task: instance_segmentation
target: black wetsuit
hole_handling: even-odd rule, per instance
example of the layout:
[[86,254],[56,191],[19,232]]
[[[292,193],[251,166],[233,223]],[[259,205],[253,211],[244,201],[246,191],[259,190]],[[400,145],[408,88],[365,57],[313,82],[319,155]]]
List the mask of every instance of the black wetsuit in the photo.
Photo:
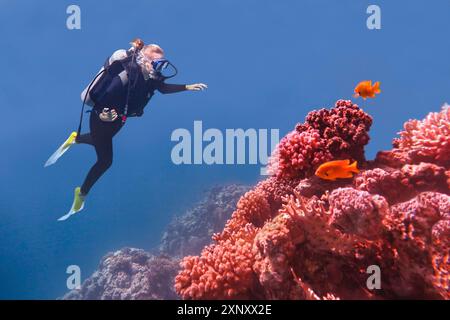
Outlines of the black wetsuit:
[[[123,111],[123,107],[127,92],[127,86],[124,86],[116,79],[106,84],[106,88],[102,89],[101,95],[91,91],[91,96],[94,98],[95,104],[90,116],[90,133],[80,135],[76,140],[79,143],[89,144],[94,146],[97,156],[97,161],[90,169],[81,188],[81,193],[86,196],[92,187],[96,182],[111,165],[113,160],[113,145],[112,140],[114,136],[123,127],[121,116],[112,122],[107,122],[103,121],[98,117],[103,108],[115,108],[119,116]],[[133,96],[145,95],[144,102],[140,101],[141,104],[148,102],[156,89],[163,94],[180,92],[186,90],[186,85],[167,84],[162,81],[150,79],[145,81],[140,74],[138,80],[134,85],[131,92],[130,107],[132,107],[139,102],[133,102]],[[132,114],[128,116],[141,116],[143,111],[143,105],[137,114]],[[99,81],[108,81],[103,79]]]

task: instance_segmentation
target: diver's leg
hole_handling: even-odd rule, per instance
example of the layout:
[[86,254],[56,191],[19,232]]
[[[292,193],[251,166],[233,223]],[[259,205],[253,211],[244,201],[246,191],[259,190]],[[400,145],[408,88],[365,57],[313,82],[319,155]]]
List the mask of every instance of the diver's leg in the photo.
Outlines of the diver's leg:
[[92,166],[81,187],[81,191],[82,195],[87,195],[92,187],[96,182],[103,174],[112,164],[113,158],[113,153],[112,136],[108,139],[102,139],[94,144],[95,149],[97,154],[97,162]]
[[121,120],[119,119],[114,122],[105,122],[101,121],[96,113],[91,113],[90,122],[90,127],[91,131],[90,135],[97,154],[97,162],[93,165],[85,179],[84,183],[81,187],[81,191],[82,195],[87,195],[94,184],[112,164],[113,158],[113,145],[112,140],[114,135],[119,131],[122,126]]
[[78,144],[86,144],[93,145],[93,141],[92,137],[90,133],[84,133],[86,134],[82,134],[78,136],[77,135],[76,142]]

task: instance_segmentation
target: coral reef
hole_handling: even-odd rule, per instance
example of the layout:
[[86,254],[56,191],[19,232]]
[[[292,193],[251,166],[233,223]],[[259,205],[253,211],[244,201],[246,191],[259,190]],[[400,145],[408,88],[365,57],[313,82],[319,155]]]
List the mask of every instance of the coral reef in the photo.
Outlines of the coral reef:
[[[183,299],[397,299],[402,298],[449,299],[450,243],[449,149],[450,145],[448,107],[444,106],[440,113],[432,113],[422,121],[413,120],[406,123],[399,139],[394,140],[392,150],[379,153],[374,161],[365,161],[364,147],[369,141],[368,131],[372,122],[371,117],[350,101],[339,100],[334,108],[310,112],[305,121],[281,140],[271,159],[270,166],[271,177],[259,183],[239,200],[235,210],[222,231],[212,237],[214,242],[204,248],[199,256],[186,256],[181,263],[181,269],[175,280],[175,290]],[[361,172],[353,178],[334,181],[324,181],[314,176],[314,171],[321,163],[335,159],[353,159],[358,161]],[[381,288],[368,287],[370,266],[377,266],[380,271]]]
[[97,271],[83,282],[81,289],[69,291],[62,299],[79,300],[117,299],[123,300],[136,299],[178,299],[179,297],[174,290],[174,279],[179,267],[179,258],[187,254],[198,254],[204,246],[210,243],[212,234],[221,230],[234,209],[238,200],[250,187],[237,184],[231,184],[222,186],[216,186],[209,190],[201,201],[181,215],[175,216],[163,234],[159,247],[152,250],[153,254],[140,249],[125,248],[106,255],[102,260]]
[[139,249],[125,248],[115,252],[107,254],[102,260],[98,270],[89,278],[83,283],[81,288],[77,290],[73,290],[66,294],[62,299],[71,300],[142,300],[155,299],[159,300],[166,299],[177,299],[177,296],[173,289],[173,279],[179,268],[179,261],[167,256],[155,256]]
[[450,109],[448,105],[444,105],[439,113],[432,112],[423,121],[415,120],[407,121],[404,125],[404,131],[399,132],[400,138],[394,139],[393,143],[394,149],[387,152],[380,152],[377,156],[377,161],[395,167],[405,164],[417,164],[421,162],[426,162],[433,163],[448,168],[450,164],[450,145],[449,141],[450,131]]
[[357,105],[348,100],[339,100],[331,110],[324,109],[310,112],[305,119],[305,123],[296,125],[295,130],[286,135],[280,142],[269,164],[269,172],[277,176],[292,178],[297,177],[304,178],[312,175],[317,167],[324,162],[339,158],[342,159],[353,159],[361,162],[365,160],[364,153],[364,147],[369,141],[368,132],[372,123],[372,118],[361,110]]
[[208,191],[204,198],[191,209],[179,216],[175,216],[169,224],[163,234],[159,248],[160,252],[175,257],[183,257],[187,255],[199,254],[203,248],[211,242],[211,236],[216,232],[222,230],[226,222],[230,217],[239,199],[249,188],[248,186],[233,184],[222,186],[217,186]]

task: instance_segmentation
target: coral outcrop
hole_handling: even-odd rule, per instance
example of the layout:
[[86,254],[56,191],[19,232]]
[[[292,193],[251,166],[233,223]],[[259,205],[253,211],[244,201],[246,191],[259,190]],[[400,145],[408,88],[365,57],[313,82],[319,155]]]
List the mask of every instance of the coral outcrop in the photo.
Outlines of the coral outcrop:
[[166,256],[154,256],[140,249],[125,248],[112,253],[110,253],[103,258],[97,271],[89,278],[84,282],[79,290],[74,290],[65,295],[62,299],[71,300],[149,300],[176,299],[177,296],[173,288],[173,279],[179,269],[179,261]]
[[[305,121],[281,140],[270,161],[271,177],[261,182],[241,198],[222,232],[213,235],[214,242],[203,249],[200,255],[185,257],[175,281],[175,289],[183,299],[397,299],[402,298],[449,299],[450,255],[449,251],[450,233],[449,159],[450,136],[449,108],[445,105],[440,113],[432,113],[422,121],[412,120],[407,122],[398,139],[394,139],[392,150],[379,153],[374,161],[366,161],[363,148],[369,141],[368,133],[373,119],[351,101],[339,100],[333,108],[310,112]],[[324,181],[313,175],[320,163],[336,159],[357,159],[361,172],[353,178],[334,181]],[[378,277],[380,286],[370,286],[372,270],[379,270]]]
[[73,290],[66,294],[62,299],[79,300],[92,300],[107,299],[122,300],[145,299],[180,299],[174,290],[174,278],[179,269],[179,258],[189,254],[198,254],[204,246],[210,243],[212,234],[223,229],[226,222],[230,217],[239,199],[250,187],[237,184],[230,184],[211,188],[197,204],[182,214],[176,215],[168,226],[162,237],[159,247],[152,250],[153,254],[140,249],[125,248],[106,255],[101,261],[98,269],[84,282],[79,290]]
[[305,123],[298,124],[294,130],[286,135],[280,142],[270,162],[269,171],[277,176],[292,178],[299,177],[304,178],[312,175],[316,167],[323,163],[337,158],[346,159],[353,159],[361,162],[365,160],[364,153],[364,147],[369,141],[368,132],[372,123],[372,118],[349,100],[339,100],[331,110],[324,109],[310,112],[305,119]]
[[222,230],[226,222],[230,217],[239,199],[245,192],[249,190],[248,186],[236,184],[212,187],[206,194],[202,200],[191,209],[181,215],[174,217],[167,227],[163,234],[159,248],[160,252],[175,257],[183,257],[187,255],[199,254],[203,248],[211,242],[211,236],[216,232]]
[[425,119],[421,121],[417,120],[409,120],[404,125],[404,130],[400,132],[400,138],[394,139],[393,144],[394,148],[387,152],[380,152],[377,156],[377,161],[395,167],[405,164],[417,164],[421,162],[433,163],[443,167],[448,168],[450,164],[450,145],[449,141],[450,131],[450,109],[448,105],[443,105],[441,112],[435,112],[429,113]]

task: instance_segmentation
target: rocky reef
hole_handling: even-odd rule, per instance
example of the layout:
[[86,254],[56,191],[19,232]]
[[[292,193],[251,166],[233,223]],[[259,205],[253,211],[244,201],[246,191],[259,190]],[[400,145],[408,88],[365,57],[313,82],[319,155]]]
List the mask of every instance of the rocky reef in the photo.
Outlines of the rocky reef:
[[199,254],[204,246],[210,243],[212,234],[223,229],[226,222],[231,216],[238,200],[250,187],[237,184],[231,184],[222,186],[216,186],[207,191],[202,200],[192,208],[181,214],[174,217],[163,234],[159,247],[153,249],[148,252],[141,249],[125,248],[108,254],[101,260],[98,270],[85,280],[79,290],[72,290],[61,299],[74,300],[127,300],[150,299],[180,299],[174,289],[174,279],[179,269],[180,258],[188,254]]
[[[173,219],[164,233],[160,245],[149,252],[127,248],[105,255],[97,271],[84,282],[81,289],[69,292],[63,299],[217,299],[450,299],[450,109],[445,105],[440,112],[431,113],[424,119],[407,121],[390,151],[380,151],[372,162],[365,159],[364,148],[368,143],[372,118],[350,100],[338,100],[333,108],[313,111],[280,141],[270,160],[269,171],[271,175],[251,189],[238,185],[215,187],[193,208]],[[320,164],[335,159],[357,160],[360,173],[352,178],[326,182],[313,174]],[[375,266],[379,269],[380,287],[374,288],[367,285],[371,268]]]
[[175,216],[169,224],[163,234],[159,248],[160,252],[175,257],[183,257],[187,255],[199,254],[204,247],[211,243],[211,236],[216,232],[222,230],[226,222],[230,218],[239,199],[251,187],[235,184],[229,185],[217,186],[210,189],[202,200],[191,209],[179,216]]
[[[205,247],[200,254],[185,257],[181,263],[182,268],[175,279],[175,291],[184,299],[450,299],[449,279],[450,265],[450,109],[445,105],[440,112],[429,114],[423,121],[409,120],[394,141],[392,150],[379,152],[375,160],[366,162],[363,148],[368,142],[372,118],[355,104],[348,100],[338,100],[333,108],[309,112],[305,120],[281,140],[270,161],[271,176],[257,185],[241,197],[232,215],[221,232],[213,235],[213,243]],[[361,172],[352,178],[326,182],[313,175],[316,168],[324,162],[338,159],[357,160]],[[379,267],[381,288],[367,287],[370,266]]]
[[178,297],[173,288],[173,279],[179,269],[179,260],[165,256],[155,256],[140,249],[125,248],[115,252],[107,254],[102,260],[97,271],[83,283],[81,289],[77,290],[73,290],[66,294],[62,299],[71,300],[147,300],[177,299]]

